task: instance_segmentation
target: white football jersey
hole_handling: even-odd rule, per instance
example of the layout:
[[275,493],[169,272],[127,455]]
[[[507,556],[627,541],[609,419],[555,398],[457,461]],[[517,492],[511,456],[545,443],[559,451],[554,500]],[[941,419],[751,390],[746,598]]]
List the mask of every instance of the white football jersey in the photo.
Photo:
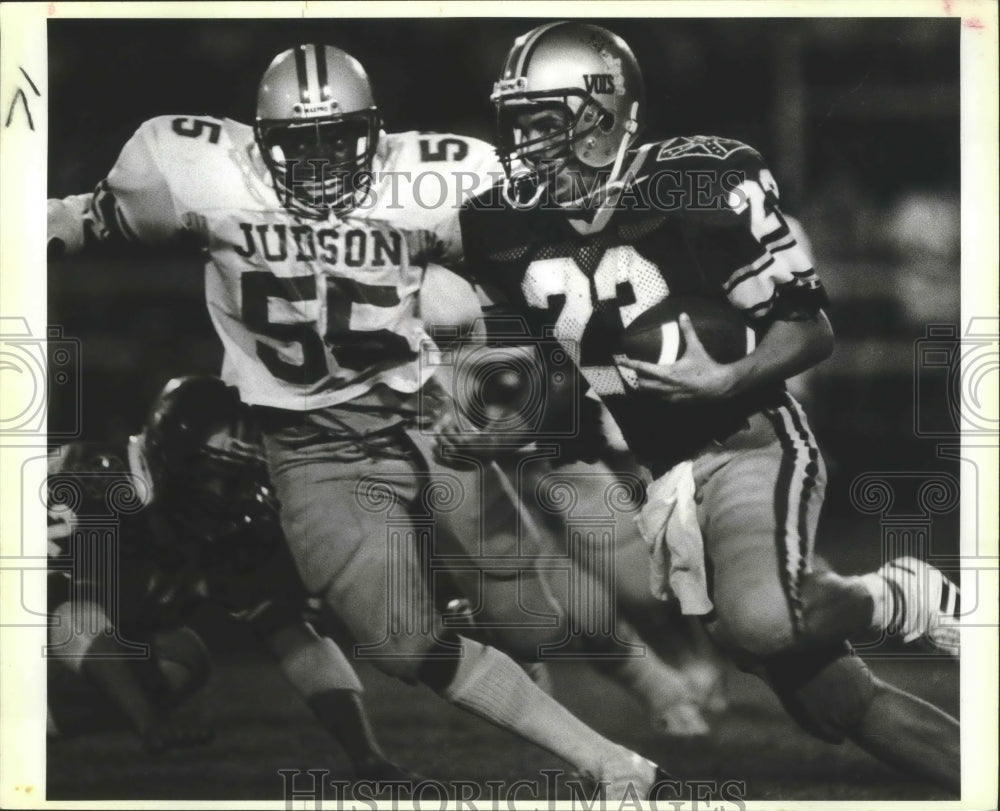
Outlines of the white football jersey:
[[427,337],[415,311],[424,266],[429,261],[453,264],[462,258],[458,214],[461,203],[489,187],[502,173],[492,148],[477,139],[447,134],[404,133],[382,134],[374,162],[372,185],[367,197],[349,214],[313,220],[283,208],[254,141],[252,128],[228,119],[165,115],[145,122],[126,144],[110,174],[84,206],[80,196],[49,203],[50,238],[58,235],[70,251],[83,246],[85,232],[101,241],[119,238],[154,246],[167,244],[182,236],[194,237],[207,253],[205,288],[209,313],[226,350],[221,377],[238,388],[245,403],[305,411],[346,402],[382,383],[405,394],[417,391],[434,368],[419,363],[418,354]]

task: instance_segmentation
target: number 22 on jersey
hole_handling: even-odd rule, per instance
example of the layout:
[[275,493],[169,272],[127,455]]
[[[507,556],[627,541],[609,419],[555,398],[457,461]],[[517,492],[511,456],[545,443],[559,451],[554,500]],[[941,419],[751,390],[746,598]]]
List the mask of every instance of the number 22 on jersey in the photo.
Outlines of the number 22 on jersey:
[[572,257],[564,257],[536,260],[528,266],[522,284],[522,291],[530,307],[555,311],[555,336],[576,361],[580,363],[579,346],[595,307],[595,301],[617,304],[623,326],[627,327],[640,314],[669,295],[669,289],[659,270],[632,247],[627,245],[606,249],[594,272],[592,291],[591,281]]

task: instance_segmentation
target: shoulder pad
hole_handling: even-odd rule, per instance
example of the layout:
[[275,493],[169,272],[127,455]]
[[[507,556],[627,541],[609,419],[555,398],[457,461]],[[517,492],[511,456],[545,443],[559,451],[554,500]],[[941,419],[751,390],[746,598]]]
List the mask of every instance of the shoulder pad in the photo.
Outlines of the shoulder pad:
[[676,216],[695,217],[703,223],[731,224],[735,221],[729,200],[731,191],[747,180],[757,180],[766,169],[762,157],[755,149],[740,141],[712,136],[680,136],[640,147],[645,152],[629,170],[634,177],[633,191],[624,196],[638,206],[649,206]]
[[207,115],[163,115],[145,121],[138,129],[136,134],[145,137],[169,154],[177,150],[189,151],[207,147],[215,147],[212,152],[217,151],[217,145],[227,146],[233,144],[240,146],[248,143],[253,140],[252,129],[248,126],[229,119],[222,119]]
[[418,166],[428,168],[437,167],[483,169],[495,162],[499,171],[499,164],[495,156],[495,151],[488,143],[472,137],[448,133],[410,131],[402,133],[390,133],[383,136],[386,145],[385,164],[397,170]]

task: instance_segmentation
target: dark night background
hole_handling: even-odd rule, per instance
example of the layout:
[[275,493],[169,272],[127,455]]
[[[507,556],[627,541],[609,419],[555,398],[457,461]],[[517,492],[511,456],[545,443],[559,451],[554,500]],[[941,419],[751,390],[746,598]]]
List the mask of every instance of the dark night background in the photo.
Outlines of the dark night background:
[[[833,302],[830,314],[839,340],[835,356],[793,387],[805,402],[832,472],[828,512],[839,513],[853,476],[868,469],[950,469],[936,455],[933,441],[914,437],[915,343],[932,323],[957,323],[959,316],[959,20],[932,19],[692,20],[596,19],[629,41],[644,71],[649,97],[647,139],[708,132],[747,141],[764,153],[780,184],[784,209],[802,219]],[[326,42],[347,49],[367,67],[388,129],[453,131],[491,139],[492,114],[488,93],[512,39],[543,19],[452,19],[437,20],[57,20],[49,22],[49,197],[90,191],[111,167],[122,145],[142,121],[157,114],[210,114],[251,122],[258,79],[275,54],[300,41]],[[202,301],[200,270],[194,262],[166,257],[141,261],[80,260],[49,268],[49,320],[82,341],[82,435],[119,441],[138,428],[149,402],[167,378],[176,374],[218,371],[221,353]],[[50,431],[75,423],[76,403],[54,395],[50,411]],[[919,413],[947,421],[946,400],[939,386],[921,404]]]
[[[854,508],[847,496],[854,477],[866,471],[911,471],[918,474],[959,473],[954,462],[937,458],[937,439],[918,436],[913,423],[949,424],[946,369],[916,370],[916,352],[929,324],[959,323],[959,20],[921,19],[618,19],[597,20],[628,40],[642,65],[648,89],[648,140],[679,134],[715,134],[747,141],[764,153],[782,189],[783,208],[803,221],[832,301],[830,316],[839,340],[835,356],[792,386],[810,415],[831,473],[818,550],[842,573],[871,570],[881,562],[888,523]],[[355,54],[369,72],[388,129],[452,131],[491,139],[490,89],[512,39],[545,19],[350,20],[51,20],[49,24],[49,197],[88,192],[106,175],[128,137],[147,118],[162,114],[227,116],[251,123],[258,79],[275,54],[301,41],[326,42]],[[80,401],[62,394],[73,386],[53,386],[48,425],[52,442],[80,424],[83,438],[121,441],[141,427],[144,412],[165,381],[176,374],[218,371],[222,355],[204,307],[201,271],[196,261],[163,256],[139,260],[78,259],[49,264],[49,322],[81,342]],[[241,626],[231,623],[210,639],[217,670],[206,700],[219,733],[214,747],[151,761],[124,732],[49,743],[48,798],[279,799],[278,768],[344,768],[345,761]],[[732,672],[729,683],[733,702],[706,740],[678,743],[652,737],[639,704],[574,662],[555,670],[559,698],[596,728],[686,776],[749,778],[752,799],[928,799],[927,786],[876,763],[852,747],[828,747],[795,728],[758,680]],[[388,752],[405,764],[439,778],[511,779],[560,762],[360,665],[374,724]],[[958,663],[891,648],[885,657],[869,656],[875,673],[957,714]],[[958,509],[932,521],[932,555],[956,554],[958,546]],[[903,512],[914,502],[914,492],[898,494]]]

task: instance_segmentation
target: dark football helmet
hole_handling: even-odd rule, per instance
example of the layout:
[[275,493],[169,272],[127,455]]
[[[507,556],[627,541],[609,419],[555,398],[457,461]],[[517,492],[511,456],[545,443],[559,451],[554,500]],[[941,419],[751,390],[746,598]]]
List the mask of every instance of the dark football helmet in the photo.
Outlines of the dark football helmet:
[[330,46],[308,44],[294,47],[279,54],[266,71],[259,85],[254,133],[262,157],[271,174],[283,204],[297,213],[313,217],[325,217],[329,210],[339,211],[352,209],[366,194],[371,182],[372,161],[376,151],[381,124],[368,77],[360,63],[344,51]]
[[267,472],[258,431],[249,409],[241,402],[235,388],[228,387],[215,376],[188,376],[170,380],[154,403],[141,434],[132,438],[130,456],[148,480],[152,510],[168,524],[181,542],[200,546],[204,554],[213,555],[225,549],[225,554],[248,559],[265,555],[280,538],[278,506]]
[[[644,85],[638,64],[628,45],[620,37],[599,26],[578,22],[559,22],[542,25],[516,39],[491,96],[496,108],[498,154],[509,180],[506,192],[515,205],[524,199],[523,189],[538,190],[565,166],[574,165],[602,171],[611,167],[609,179],[616,180],[627,148],[635,141],[645,112]],[[517,122],[520,116],[550,109],[561,123],[537,137],[525,139]],[[529,190],[532,204],[539,195]]]

